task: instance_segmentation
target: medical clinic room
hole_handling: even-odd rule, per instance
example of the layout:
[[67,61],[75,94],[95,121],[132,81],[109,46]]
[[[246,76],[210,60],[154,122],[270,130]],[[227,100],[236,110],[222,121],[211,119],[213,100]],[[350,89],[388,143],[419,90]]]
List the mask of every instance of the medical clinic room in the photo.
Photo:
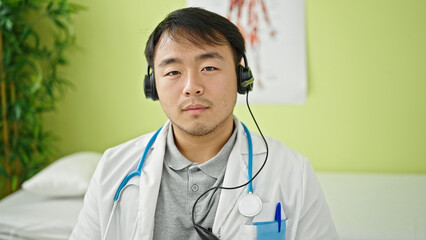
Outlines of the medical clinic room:
[[123,1],[45,0],[1,0],[0,8],[0,240],[191,239],[384,240],[426,240],[426,0],[375,0],[371,1],[305,0],[127,0]]

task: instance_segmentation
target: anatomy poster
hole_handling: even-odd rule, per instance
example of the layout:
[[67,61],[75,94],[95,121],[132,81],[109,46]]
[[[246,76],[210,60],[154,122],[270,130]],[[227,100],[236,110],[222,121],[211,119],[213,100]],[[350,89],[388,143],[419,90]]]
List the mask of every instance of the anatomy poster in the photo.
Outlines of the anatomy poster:
[[[255,78],[254,89],[249,95],[249,99],[251,103],[274,103],[297,104],[304,103],[306,98],[307,86],[306,61],[305,22],[305,9],[303,0],[187,0],[187,5],[201,7],[219,14],[227,18],[237,25],[245,39],[246,43],[248,62]],[[238,102],[244,102],[244,96],[239,96]]]

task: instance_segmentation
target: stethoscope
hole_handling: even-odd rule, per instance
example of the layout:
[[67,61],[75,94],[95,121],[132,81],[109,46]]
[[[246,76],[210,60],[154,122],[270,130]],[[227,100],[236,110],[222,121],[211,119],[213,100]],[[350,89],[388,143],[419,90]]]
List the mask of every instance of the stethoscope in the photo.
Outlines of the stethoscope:
[[[213,190],[215,191],[219,189],[232,190],[240,188],[248,185],[248,194],[239,199],[238,206],[239,211],[243,216],[250,217],[256,216],[262,209],[262,201],[257,195],[253,193],[253,181],[264,167],[268,157],[269,150],[268,145],[252,113],[248,103],[248,93],[246,100],[249,111],[259,131],[259,132],[265,143],[266,149],[266,154],[265,159],[262,165],[254,176],[252,175],[253,165],[253,150],[251,134],[246,126],[242,123],[243,128],[246,134],[248,145],[248,182],[234,187],[214,187],[201,194],[194,204],[192,214],[192,219],[194,227],[202,239],[218,239],[211,231],[195,223],[195,207],[198,201],[209,192]],[[119,201],[120,201],[121,193],[129,186],[128,182],[135,176],[141,176],[142,168],[147,157],[148,153],[155,141],[162,128],[159,128],[150,139],[145,149],[137,167],[136,170],[130,173],[123,179],[115,193],[113,205],[103,239],[106,239],[109,229]],[[135,228],[131,238],[132,240],[135,233]]]
[[[253,193],[253,185],[252,180],[248,184],[248,194],[243,197],[239,202],[239,210],[241,214],[247,217],[252,217],[256,215],[261,211],[262,207],[262,203],[259,197]],[[149,141],[146,147],[136,170],[130,173],[123,179],[115,193],[114,200],[114,204],[118,202],[120,199],[121,192],[123,191],[127,184],[133,177],[141,175],[141,171],[150,149],[154,143],[158,135],[162,128],[159,128],[154,134]],[[246,134],[248,145],[248,180],[252,179],[253,161],[253,153],[252,140],[251,135],[247,127],[242,123],[243,128]]]

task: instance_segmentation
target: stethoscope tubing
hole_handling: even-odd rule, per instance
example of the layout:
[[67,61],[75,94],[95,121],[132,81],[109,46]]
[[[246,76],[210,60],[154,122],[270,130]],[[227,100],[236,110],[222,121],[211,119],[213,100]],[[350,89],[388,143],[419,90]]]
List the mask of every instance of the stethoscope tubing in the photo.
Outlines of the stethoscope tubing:
[[[242,122],[242,125],[247,136],[248,146],[248,152],[249,150],[248,159],[248,179],[250,180],[252,179],[253,161],[253,153],[252,140],[251,135],[247,127]],[[253,186],[252,181],[250,181],[248,187],[248,192],[251,193],[253,192]]]
[[120,184],[118,188],[114,197],[114,202],[117,202],[122,191],[124,187],[125,187],[129,180],[135,176],[141,176],[141,171],[144,163],[146,159],[147,155],[149,151],[156,139],[158,135],[162,128],[162,127],[156,131],[149,141],[145,149],[137,168],[134,172],[132,172],[125,177]]

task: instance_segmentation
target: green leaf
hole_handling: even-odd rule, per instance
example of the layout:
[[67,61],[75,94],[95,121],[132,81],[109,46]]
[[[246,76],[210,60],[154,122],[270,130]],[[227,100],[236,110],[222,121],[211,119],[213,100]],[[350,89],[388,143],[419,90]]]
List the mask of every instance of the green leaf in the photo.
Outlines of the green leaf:
[[6,48],[2,50],[4,51],[3,54],[4,65],[6,65],[6,66],[10,64],[12,59],[12,49],[10,49]]
[[54,18],[55,19],[52,19],[56,25],[57,26],[62,29],[66,29],[66,27],[64,23],[58,19]]
[[72,9],[73,13],[78,13],[78,12],[87,10],[89,9],[85,6],[78,4],[74,3],[70,3],[68,4],[71,9]]
[[9,175],[5,169],[4,169],[3,165],[0,165],[0,175],[2,175],[8,177],[9,177]]
[[19,184],[18,186],[19,182],[19,176],[14,175],[13,177],[12,175],[11,181],[12,179],[11,183],[12,181],[12,191],[15,191],[19,189]]
[[9,18],[5,20],[5,25],[6,29],[10,31],[10,29],[11,31],[13,27],[13,23]]
[[3,4],[0,4],[1,9],[2,8],[0,12],[0,15],[3,16],[7,16],[9,14],[10,10],[6,5],[5,8]]
[[47,11],[50,11],[54,3],[54,1],[50,1],[46,8]]
[[32,74],[31,79],[33,83],[31,89],[31,93],[33,94],[35,93],[41,88],[42,84],[41,85],[42,79],[35,75],[33,75]]
[[16,120],[20,120],[21,118],[22,113],[22,109],[20,104],[21,103],[17,102],[14,107],[15,112],[15,116]]
[[25,25],[23,31],[22,30],[21,42],[25,42],[25,41],[29,36],[30,35],[32,30],[31,29],[28,25]]

